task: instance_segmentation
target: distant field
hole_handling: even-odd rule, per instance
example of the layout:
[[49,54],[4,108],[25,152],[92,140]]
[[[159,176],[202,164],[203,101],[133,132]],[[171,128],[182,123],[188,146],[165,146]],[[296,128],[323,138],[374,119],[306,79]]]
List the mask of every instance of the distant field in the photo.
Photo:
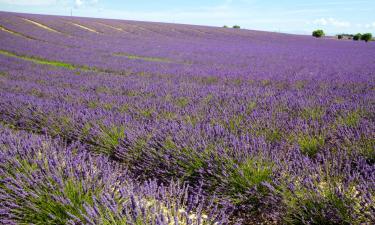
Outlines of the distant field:
[[318,39],[311,37],[237,29],[116,20],[23,14],[0,12],[0,224],[240,224],[375,224],[375,43]]

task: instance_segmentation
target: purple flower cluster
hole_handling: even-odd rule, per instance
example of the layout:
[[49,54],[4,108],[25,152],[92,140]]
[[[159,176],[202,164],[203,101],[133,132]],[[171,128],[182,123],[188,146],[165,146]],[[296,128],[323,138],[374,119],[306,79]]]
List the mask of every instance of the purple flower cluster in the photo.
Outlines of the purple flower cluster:
[[191,224],[204,224],[208,223],[225,224],[229,222],[223,204],[220,209],[212,201],[206,200],[201,194],[192,195],[188,193],[188,187],[172,181],[168,186],[159,185],[156,181],[149,181],[142,184],[134,180],[120,164],[114,162],[103,156],[95,156],[87,152],[83,146],[78,143],[69,145],[64,144],[60,141],[27,133],[13,131],[2,126],[0,139],[1,149],[0,179],[1,189],[0,195],[1,203],[0,220],[2,224],[34,223],[57,224],[174,224],[182,223]]
[[375,64],[372,56],[375,45],[362,43],[331,40],[319,40],[309,37],[242,30],[143,22],[63,17],[54,17],[0,12],[0,121],[2,125],[0,136],[0,222],[7,224],[27,223],[72,224],[255,224],[375,224],[375,103],[374,86]]

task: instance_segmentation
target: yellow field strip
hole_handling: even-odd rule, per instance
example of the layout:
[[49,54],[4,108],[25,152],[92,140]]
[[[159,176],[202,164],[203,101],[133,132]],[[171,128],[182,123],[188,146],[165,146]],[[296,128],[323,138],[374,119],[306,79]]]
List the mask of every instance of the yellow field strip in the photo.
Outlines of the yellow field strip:
[[71,24],[80,28],[91,32],[96,33],[98,34],[99,32],[93,29],[79,24],[71,22]]
[[35,38],[19,33],[6,28],[1,25],[0,26],[0,30],[11,34],[13,35],[22,37],[33,40],[37,40]]
[[96,23],[101,25],[107,27],[114,29],[118,31],[125,31],[121,28],[115,27],[104,23],[98,22],[96,22]]
[[10,33],[14,35],[19,35],[19,34],[7,29],[4,27],[0,25],[0,30]]
[[49,31],[57,33],[62,34],[62,33],[56,30],[45,25],[29,19],[23,18],[22,18],[23,20],[28,22],[41,28]]

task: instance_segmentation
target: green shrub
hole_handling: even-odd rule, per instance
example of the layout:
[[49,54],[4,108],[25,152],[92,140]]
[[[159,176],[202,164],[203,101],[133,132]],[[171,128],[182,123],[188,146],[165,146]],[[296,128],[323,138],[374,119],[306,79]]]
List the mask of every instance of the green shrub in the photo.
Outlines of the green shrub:
[[284,196],[287,206],[287,212],[283,219],[284,224],[330,224],[334,225],[337,224],[352,224],[350,222],[351,218],[349,208],[345,205],[350,205],[351,199],[346,198],[337,196],[332,190],[328,190],[326,194],[319,193],[315,193],[310,190],[298,190],[299,193],[295,192],[288,197]]
[[375,138],[369,137],[361,137],[361,138],[358,142],[357,146],[360,155],[364,157],[367,161],[367,162],[371,164],[375,164],[375,147],[374,149],[375,143]]
[[223,28],[228,28],[228,26],[226,25],[224,25]]
[[315,37],[319,38],[325,36],[325,34],[323,30],[317,30],[313,31],[312,35]]
[[7,77],[8,75],[8,73],[4,71],[0,71],[0,77]]
[[322,107],[317,106],[313,107],[308,107],[303,109],[301,113],[301,117],[306,120],[310,120],[308,119],[315,120],[321,120],[324,115],[326,114],[326,110]]
[[373,40],[372,39],[372,34],[370,33],[366,33],[361,36],[361,40],[362,40],[366,42]]
[[357,110],[357,111],[348,112],[348,113],[342,116],[338,117],[337,122],[341,125],[349,127],[357,127],[361,119],[361,115],[360,111]]
[[[308,187],[298,180],[289,181],[281,186],[281,193],[283,202],[286,207],[285,213],[283,217],[283,224],[333,224],[368,224],[371,219],[366,216],[371,215],[371,207],[363,203],[363,194],[359,193],[356,181],[349,182],[343,181],[340,177],[329,175],[323,169],[320,173],[308,175],[306,178],[313,186]],[[330,166],[325,165],[326,168]]]
[[266,129],[263,131],[264,133],[265,138],[268,142],[273,143],[275,143],[281,140],[282,139],[282,135],[281,131],[277,128],[272,128],[274,129]]
[[185,97],[180,97],[176,99],[176,105],[181,108],[182,108],[186,107],[189,103],[190,102],[189,98]]
[[273,173],[273,163],[257,157],[255,158],[250,158],[238,164],[236,169],[231,172],[229,176],[229,186],[233,193],[243,193],[247,190],[255,186],[260,187],[262,182],[271,182]]
[[101,126],[101,131],[96,140],[98,146],[97,147],[97,151],[105,154],[112,155],[113,152],[124,138],[125,138],[125,128],[122,126],[113,126],[109,127],[105,126]]
[[358,33],[353,36],[353,40],[357,41],[361,39],[362,34],[360,33]]
[[324,138],[320,136],[316,136],[304,135],[298,138],[298,143],[300,147],[302,153],[310,157],[312,157],[316,155],[320,149],[324,144]]
[[236,29],[240,29],[240,26],[238,25],[234,25],[233,28]]

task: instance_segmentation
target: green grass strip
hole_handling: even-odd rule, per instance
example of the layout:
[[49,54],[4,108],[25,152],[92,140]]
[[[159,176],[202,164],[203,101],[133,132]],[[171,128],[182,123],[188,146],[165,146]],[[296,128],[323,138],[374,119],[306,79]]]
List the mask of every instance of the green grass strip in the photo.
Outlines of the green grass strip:
[[144,56],[134,55],[123,53],[115,53],[112,55],[117,56],[123,56],[128,58],[129,59],[134,59],[146,61],[157,62],[164,62],[168,63],[172,62],[171,60],[166,58],[152,57],[148,57]]
[[[21,55],[15,53],[0,49],[0,54],[11,57],[15,57],[18,58],[35,63],[40,64],[53,66],[57,67],[61,67],[73,70],[74,69],[78,68],[77,67],[71,64],[59,61],[54,61],[43,59],[38,57]],[[84,68],[88,69],[85,67],[78,67],[80,68]]]

